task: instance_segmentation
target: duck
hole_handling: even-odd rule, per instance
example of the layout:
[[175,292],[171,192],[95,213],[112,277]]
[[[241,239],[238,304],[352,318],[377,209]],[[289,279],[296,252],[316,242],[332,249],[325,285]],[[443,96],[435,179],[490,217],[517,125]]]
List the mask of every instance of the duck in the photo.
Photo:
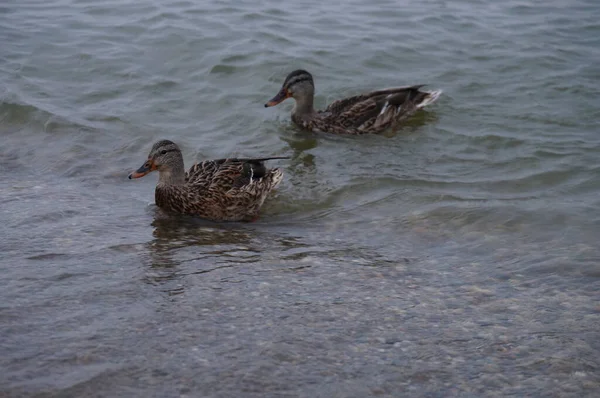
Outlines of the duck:
[[263,106],[268,107],[274,106],[289,98],[293,98],[296,102],[291,114],[292,121],[301,128],[315,132],[356,135],[381,133],[390,128],[396,127],[418,110],[436,101],[442,93],[442,90],[428,91],[421,90],[422,85],[406,86],[379,90],[337,100],[327,106],[326,110],[316,111],[313,106],[315,86],[312,75],[305,70],[299,69],[293,71],[287,75],[279,92]]
[[159,176],[155,191],[155,202],[158,207],[169,212],[191,215],[213,221],[257,221],[260,210],[266,198],[283,180],[283,173],[279,168],[268,169],[263,162],[278,159],[290,159],[286,157],[244,158],[229,158],[203,161],[194,164],[186,173],[181,149],[174,142],[162,139],[154,143],[145,163],[135,171],[129,174],[129,179],[141,178],[154,171],[158,171]]

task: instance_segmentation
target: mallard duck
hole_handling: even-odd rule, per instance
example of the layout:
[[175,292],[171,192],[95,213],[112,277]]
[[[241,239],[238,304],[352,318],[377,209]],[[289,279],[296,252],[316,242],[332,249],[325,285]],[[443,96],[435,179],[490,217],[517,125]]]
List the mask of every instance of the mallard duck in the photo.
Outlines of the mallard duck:
[[266,197],[283,180],[283,172],[278,169],[267,169],[263,162],[273,159],[287,159],[287,157],[278,157],[243,159],[234,158],[204,161],[194,164],[186,173],[180,148],[170,140],[161,140],[154,144],[148,156],[148,160],[136,171],[129,174],[129,179],[142,177],[157,169],[159,178],[155,191],[155,201],[157,206],[166,210],[178,213],[194,215],[214,221],[254,221]]
[[419,89],[425,85],[419,85],[385,89],[362,94],[333,102],[323,111],[317,111],[313,108],[314,92],[314,84],[312,75],[304,70],[295,70],[287,76],[278,94],[265,104],[265,107],[275,106],[291,96],[295,101],[295,105],[292,111],[291,119],[296,124],[305,129],[338,134],[371,134],[380,133],[391,127],[395,127],[419,109],[436,101],[443,91],[423,91]]

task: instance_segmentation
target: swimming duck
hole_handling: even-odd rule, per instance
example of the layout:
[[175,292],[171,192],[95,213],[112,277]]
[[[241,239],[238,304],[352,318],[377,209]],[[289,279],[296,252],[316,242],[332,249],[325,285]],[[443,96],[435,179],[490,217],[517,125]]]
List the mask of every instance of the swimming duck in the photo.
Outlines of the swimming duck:
[[268,195],[283,180],[283,172],[279,169],[267,169],[263,162],[273,159],[288,159],[284,157],[240,159],[233,158],[203,161],[195,164],[186,172],[180,148],[170,140],[160,140],[154,144],[148,156],[148,160],[136,171],[129,174],[129,179],[142,177],[157,169],[159,178],[155,191],[155,201],[157,206],[166,210],[178,213],[194,215],[214,221],[253,221],[257,219],[259,211]]
[[380,133],[391,127],[395,127],[401,122],[413,114],[419,109],[436,101],[442,92],[441,90],[433,91],[423,91],[419,89],[425,85],[419,85],[385,89],[362,94],[333,102],[323,111],[317,111],[313,108],[314,92],[314,84],[312,75],[304,70],[295,70],[287,76],[278,94],[265,104],[265,107],[275,106],[288,98],[293,98],[295,102],[291,117],[292,121],[304,129],[339,134],[373,134]]

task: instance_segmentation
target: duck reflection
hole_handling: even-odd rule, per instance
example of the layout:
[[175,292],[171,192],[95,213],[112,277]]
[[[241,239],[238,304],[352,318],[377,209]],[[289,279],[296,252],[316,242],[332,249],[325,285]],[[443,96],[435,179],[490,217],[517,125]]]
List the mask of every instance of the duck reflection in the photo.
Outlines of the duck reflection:
[[252,238],[249,232],[242,229],[243,223],[217,223],[190,216],[183,216],[166,214],[157,208],[157,215],[151,224],[154,228],[153,234],[154,238],[153,245],[161,250],[169,250],[189,246],[209,246],[233,244],[248,244]]
[[317,136],[313,133],[303,131],[297,128],[292,128],[288,127],[283,129],[283,134],[279,138],[286,143],[293,152],[292,158],[290,164],[293,170],[300,166],[313,170],[315,169],[315,158],[313,154],[305,152],[315,148],[318,146]]
[[153,235],[154,239],[146,244],[149,256],[149,265],[150,269],[146,278],[147,282],[154,284],[163,282],[187,275],[206,273],[221,268],[231,267],[246,263],[258,261],[260,253],[255,244],[256,232],[240,223],[222,224],[208,221],[193,217],[168,214],[157,208],[154,220],[151,224],[154,228]]
[[389,131],[383,134],[383,135],[387,137],[391,137],[395,136],[399,134],[415,133],[419,131],[422,127],[426,125],[430,125],[438,122],[439,118],[435,112],[424,110],[423,109],[417,113],[403,124],[401,128],[396,130]]

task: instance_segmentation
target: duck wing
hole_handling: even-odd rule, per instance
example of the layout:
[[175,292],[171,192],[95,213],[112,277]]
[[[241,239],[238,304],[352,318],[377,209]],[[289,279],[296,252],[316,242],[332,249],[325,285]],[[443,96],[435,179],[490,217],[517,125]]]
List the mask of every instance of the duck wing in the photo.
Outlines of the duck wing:
[[228,191],[233,188],[241,188],[252,183],[255,180],[263,179],[269,171],[264,164],[264,161],[278,159],[289,159],[289,157],[266,157],[264,158],[228,158],[206,161],[198,163],[192,166],[188,172],[186,180],[187,183],[207,189],[216,189],[224,191]]
[[386,105],[401,105],[408,102],[419,103],[429,93],[418,90],[425,85],[415,85],[413,86],[408,86],[384,89],[358,95],[338,100],[333,102],[326,108],[324,112],[330,113],[332,117],[340,117],[344,116],[347,119],[352,119],[358,121],[358,125],[363,124],[359,121],[376,116],[383,110]]

